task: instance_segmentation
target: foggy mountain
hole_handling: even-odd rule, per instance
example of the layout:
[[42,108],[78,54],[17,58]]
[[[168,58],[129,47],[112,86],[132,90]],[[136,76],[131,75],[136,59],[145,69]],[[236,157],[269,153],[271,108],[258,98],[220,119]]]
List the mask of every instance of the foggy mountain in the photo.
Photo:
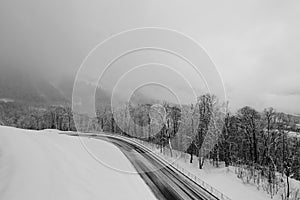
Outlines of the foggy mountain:
[[[72,105],[72,94],[73,90],[74,78],[72,77],[64,77],[56,82],[52,82],[46,78],[42,76],[27,70],[23,70],[19,68],[9,67],[0,67],[0,101],[10,101],[33,104],[34,105]],[[96,98],[96,107],[109,106],[111,103],[111,92],[97,87]],[[157,101],[142,93],[137,92],[131,97],[130,101],[136,104],[140,104],[152,102]],[[117,101],[124,101],[123,97],[116,95]],[[88,89],[89,85],[81,85],[87,89]]]
[[40,104],[49,104],[53,105],[60,104],[64,104],[68,102],[68,101],[60,91],[52,84],[48,81],[41,77],[36,74],[34,75],[30,72],[19,68],[7,67],[0,67],[0,99],[7,99],[18,102],[22,102]]

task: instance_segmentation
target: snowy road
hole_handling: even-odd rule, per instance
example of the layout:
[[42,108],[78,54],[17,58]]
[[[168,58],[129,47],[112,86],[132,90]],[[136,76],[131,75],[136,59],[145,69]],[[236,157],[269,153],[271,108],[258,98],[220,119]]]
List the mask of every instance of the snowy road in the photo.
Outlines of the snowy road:
[[175,169],[167,165],[162,161],[146,149],[139,145],[135,143],[125,139],[112,136],[99,136],[94,138],[100,139],[107,140],[116,145],[124,154],[129,159],[140,175],[158,199],[179,200],[188,200],[192,199],[203,200],[216,200],[217,198],[213,196],[189,179],[187,178]]

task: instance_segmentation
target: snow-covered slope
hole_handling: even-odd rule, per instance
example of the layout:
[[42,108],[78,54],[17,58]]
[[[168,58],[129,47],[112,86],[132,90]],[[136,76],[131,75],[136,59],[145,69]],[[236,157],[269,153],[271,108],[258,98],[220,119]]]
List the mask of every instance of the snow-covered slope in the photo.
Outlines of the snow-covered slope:
[[[267,185],[266,180],[260,180],[260,185],[259,187],[250,180],[249,183],[238,178],[236,172],[237,168],[232,166],[226,168],[223,162],[218,163],[220,164],[219,168],[214,167],[207,159],[205,163],[202,170],[199,169],[198,164],[198,159],[195,155],[194,158],[193,163],[189,163],[190,155],[181,153],[177,151],[173,151],[173,157],[171,157],[168,150],[165,150],[164,153],[160,153],[160,149],[156,148],[152,145],[148,145],[144,141],[143,145],[144,144],[158,155],[165,159],[172,165],[179,170],[194,180],[195,176],[208,185],[209,186],[205,188],[209,190],[210,186],[228,197],[232,200],[281,200],[281,194],[285,192],[282,185],[277,194],[272,198],[267,192],[263,190],[262,185]],[[299,199],[300,181],[295,180],[290,178],[291,199]],[[202,183],[197,182],[201,185]],[[217,194],[213,192],[215,195]]]
[[[78,137],[74,137],[58,134],[54,131],[32,131],[24,130],[8,127],[0,126],[0,199],[7,200],[27,199],[34,200],[46,200],[51,199],[60,200],[104,199],[128,199],[132,200],[137,199],[155,199],[154,195],[143,181],[138,174],[128,174],[115,171],[99,163],[88,154],[83,147]],[[92,148],[97,157],[106,163],[113,165],[117,165],[126,171],[134,171],[133,167],[120,150],[111,144],[103,141],[88,139],[83,139],[85,144]]]

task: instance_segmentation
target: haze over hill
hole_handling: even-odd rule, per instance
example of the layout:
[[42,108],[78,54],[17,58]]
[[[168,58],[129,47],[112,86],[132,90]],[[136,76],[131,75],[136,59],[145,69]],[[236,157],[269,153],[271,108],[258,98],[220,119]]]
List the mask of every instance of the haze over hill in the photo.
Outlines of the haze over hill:
[[[20,68],[10,67],[2,67],[0,70],[0,98],[4,101],[11,101],[42,105],[62,105],[67,104],[71,105],[72,101],[72,95],[74,80],[74,78],[70,77],[64,77],[55,83],[53,83],[49,80],[36,72],[32,73],[31,71]],[[98,87],[96,93],[96,103],[97,107],[102,106],[109,106],[111,103],[111,92],[104,89]],[[141,103],[154,102],[155,100],[142,94],[137,92],[132,96],[131,100],[137,103]],[[88,90],[89,86],[81,82],[81,86]],[[125,101],[118,94],[114,96],[119,99]]]
[[44,78],[30,72],[21,68],[7,67],[0,67],[0,98],[6,99],[10,99],[14,101],[41,104],[64,104],[68,102],[68,99],[52,84]]
[[220,2],[189,1],[188,4],[178,0],[172,1],[172,10],[169,2],[153,1],[135,1],[127,2],[115,0],[110,3],[98,1],[89,2],[81,1],[49,1],[41,3],[37,0],[20,1],[2,0],[0,4],[0,23],[1,29],[0,44],[0,69],[6,65],[27,69],[33,67],[56,83],[65,76],[74,77],[84,58],[95,45],[113,35],[122,31],[138,27],[152,26],[174,29],[190,36],[203,45],[220,70],[225,83],[226,90],[231,107],[235,110],[247,104],[260,110],[266,107],[272,106],[281,111],[293,113],[300,113],[299,76],[299,8],[299,1],[253,1],[245,3],[240,1]]

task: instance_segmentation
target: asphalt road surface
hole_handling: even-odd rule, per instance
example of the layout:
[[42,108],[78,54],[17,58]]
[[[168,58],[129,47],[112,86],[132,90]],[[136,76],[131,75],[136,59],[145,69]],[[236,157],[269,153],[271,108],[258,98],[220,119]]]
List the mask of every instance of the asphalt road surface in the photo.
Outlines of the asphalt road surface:
[[150,188],[156,197],[160,200],[217,200],[217,198],[200,186],[191,180],[173,167],[167,165],[160,159],[152,153],[147,149],[140,145],[132,141],[125,139],[121,137],[109,136],[92,136],[95,138],[109,141],[118,147],[129,160],[135,168],[139,174],[145,182]]

